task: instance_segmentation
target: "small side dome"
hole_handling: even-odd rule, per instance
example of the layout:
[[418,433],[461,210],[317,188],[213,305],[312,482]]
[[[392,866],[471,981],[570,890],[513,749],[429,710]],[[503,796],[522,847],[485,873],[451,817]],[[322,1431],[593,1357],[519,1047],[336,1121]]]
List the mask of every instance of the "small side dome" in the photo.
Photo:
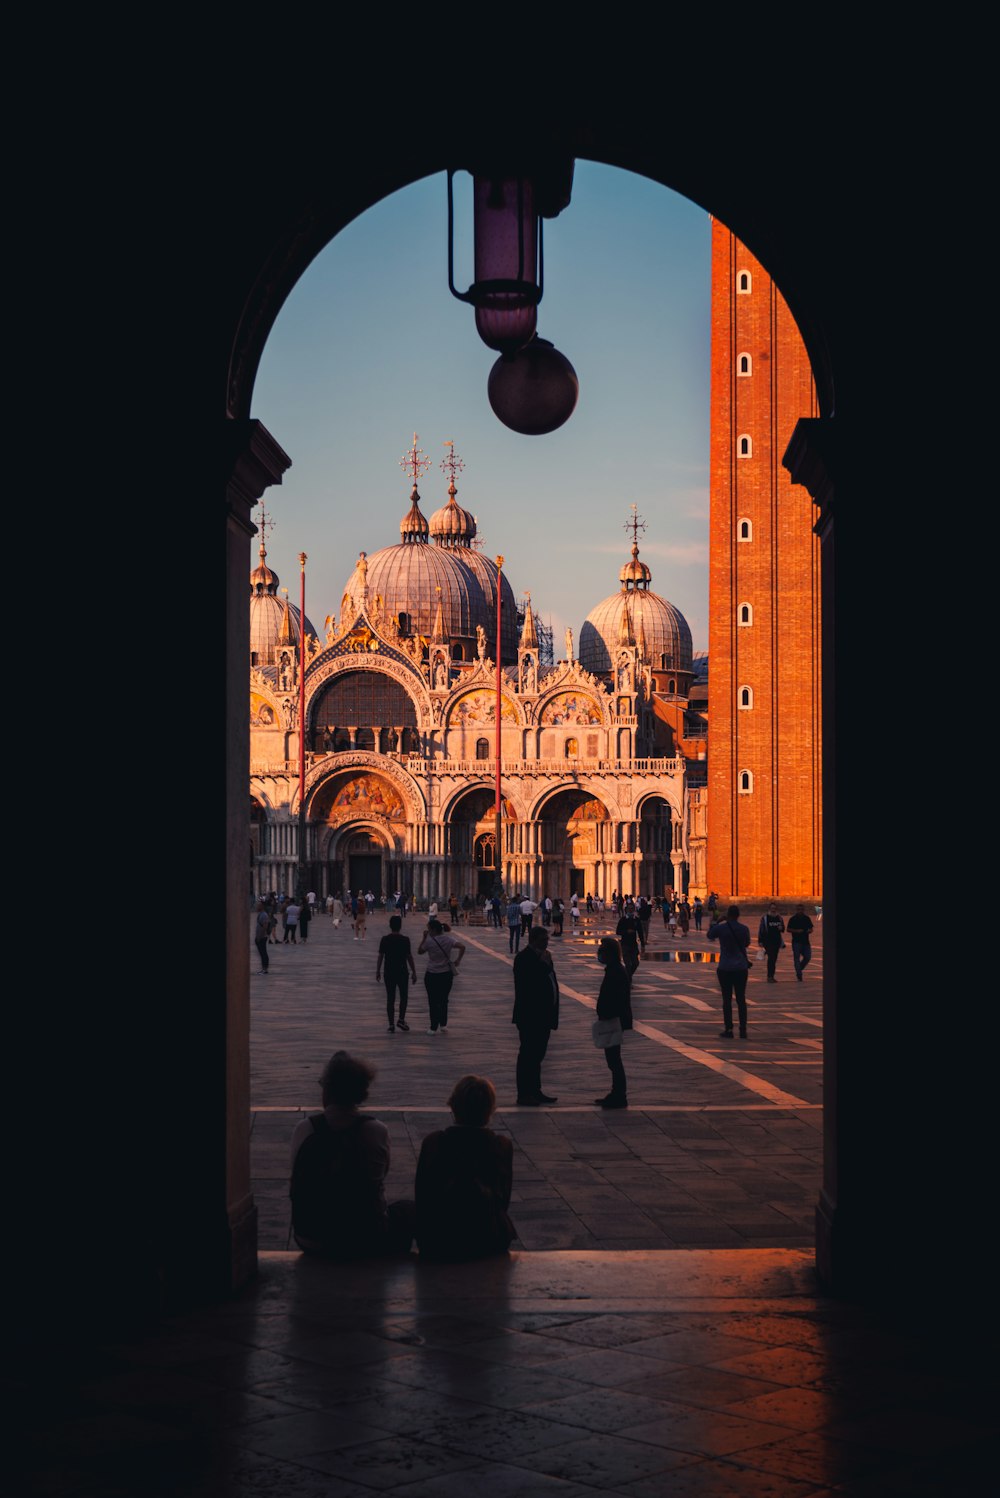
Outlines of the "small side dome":
[[449,502],[432,515],[429,525],[430,535],[438,546],[470,546],[477,532],[476,521],[472,514],[457,504],[456,497],[457,490],[453,479],[449,485]]
[[633,542],[630,561],[623,565],[619,575],[619,580],[625,590],[630,591],[634,589],[647,589],[651,581],[651,572],[648,566],[643,562],[639,561],[639,549],[637,544]]
[[400,523],[400,531],[403,542],[427,542],[430,524],[419,508],[420,498],[417,487],[415,484],[411,493],[411,507]]
[[268,595],[276,596],[279,583],[278,575],[266,565],[266,549],[262,541],[259,550],[259,565],[250,572],[250,587],[251,597]]

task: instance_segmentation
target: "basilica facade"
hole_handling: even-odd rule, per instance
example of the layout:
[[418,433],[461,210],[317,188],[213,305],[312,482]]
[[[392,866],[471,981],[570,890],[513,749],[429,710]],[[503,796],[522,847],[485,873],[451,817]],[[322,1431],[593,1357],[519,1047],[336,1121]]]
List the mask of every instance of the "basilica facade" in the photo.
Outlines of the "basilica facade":
[[[581,629],[579,654],[567,629],[564,657],[547,665],[530,596],[519,606],[501,565],[475,548],[475,518],[458,504],[453,470],[446,504],[427,520],[420,508],[418,448],[413,443],[413,487],[397,544],[360,557],[342,592],[339,616],[327,616],[324,639],[279,592],[263,543],[250,581],[251,853],[255,894],[293,889],[299,883],[299,839],[303,837],[306,883],[321,896],[346,890],[401,891],[420,901],[487,894],[498,879],[508,892],[560,895],[662,894],[666,889],[704,894],[704,714],[698,710],[698,668],[684,616],[654,590],[633,530],[632,554],[620,571],[618,589],[592,609]],[[499,848],[496,811],[498,768],[501,809]],[[304,733],[305,777],[301,780],[300,732]]]

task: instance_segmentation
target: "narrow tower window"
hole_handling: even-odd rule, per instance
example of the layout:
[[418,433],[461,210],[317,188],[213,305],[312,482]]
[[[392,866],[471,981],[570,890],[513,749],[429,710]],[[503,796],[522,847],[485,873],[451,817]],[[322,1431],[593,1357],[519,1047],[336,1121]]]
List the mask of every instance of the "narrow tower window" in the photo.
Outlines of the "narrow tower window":
[[752,278],[750,272],[743,270],[738,273],[737,284],[737,290],[738,294],[750,294],[752,286]]
[[753,534],[752,521],[747,518],[741,518],[738,522],[738,542],[751,542],[753,538]]
[[752,439],[749,435],[745,434],[739,437],[738,444],[738,450],[740,458],[748,458],[752,456]]
[[746,353],[742,353],[738,356],[737,367],[738,375],[742,377],[752,375],[752,359],[750,354]]
[[741,627],[746,626],[751,626],[753,622],[753,611],[752,606],[748,603],[740,603],[738,610],[738,623]]
[[753,790],[753,775],[751,771],[747,770],[742,770],[739,775],[739,794],[752,794]]
[[490,752],[489,740],[481,738],[476,740],[476,760],[488,760]]
[[753,708],[753,691],[751,687],[747,686],[742,686],[739,690],[739,708],[742,710],[748,710]]

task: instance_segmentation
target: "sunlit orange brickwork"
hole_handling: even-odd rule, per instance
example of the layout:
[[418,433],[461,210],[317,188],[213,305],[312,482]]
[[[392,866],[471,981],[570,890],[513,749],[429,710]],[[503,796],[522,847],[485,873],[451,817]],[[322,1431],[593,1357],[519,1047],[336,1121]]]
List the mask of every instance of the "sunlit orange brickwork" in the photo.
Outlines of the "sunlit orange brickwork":
[[806,489],[792,484],[781,461],[798,418],[818,415],[810,366],[799,332],[783,299],[763,267],[722,224],[712,222],[710,553],[709,614],[708,884],[725,899],[821,899],[820,570],[814,506]]

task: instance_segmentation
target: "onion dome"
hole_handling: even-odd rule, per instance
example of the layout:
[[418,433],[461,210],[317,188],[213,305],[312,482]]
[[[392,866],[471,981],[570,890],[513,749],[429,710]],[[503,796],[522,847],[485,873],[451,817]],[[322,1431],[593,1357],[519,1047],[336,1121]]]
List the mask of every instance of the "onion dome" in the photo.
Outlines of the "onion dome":
[[[261,563],[250,573],[250,640],[251,664],[259,668],[276,664],[276,646],[298,645],[300,639],[299,610],[287,601],[277,598],[279,578],[265,563],[266,551],[262,542],[259,553]],[[316,635],[316,630],[307,616],[305,622],[306,633]]]
[[415,483],[411,493],[411,507],[400,523],[400,531],[403,542],[426,542],[428,538],[429,526],[428,521],[419,508],[420,497]]
[[449,502],[431,516],[429,527],[430,536],[439,547],[469,547],[476,534],[476,521],[472,514],[457,504],[456,497],[457,491],[453,477],[448,488]]
[[638,641],[642,659],[648,661],[654,668],[685,672],[692,671],[692,637],[687,621],[675,606],[652,590],[650,569],[638,560],[638,546],[633,542],[631,562],[626,563],[620,574],[620,589],[602,601],[590,612],[580,631],[578,655],[581,667],[595,674],[609,673],[618,652]]
[[622,568],[619,577],[621,584],[630,591],[638,588],[648,588],[651,580],[651,573],[649,568],[645,563],[638,561],[639,549],[637,544],[633,543],[631,561],[626,563]]
[[259,550],[259,565],[251,571],[250,578],[251,597],[256,595],[267,594],[276,595],[279,584],[279,577],[266,564],[266,549],[262,540]]

